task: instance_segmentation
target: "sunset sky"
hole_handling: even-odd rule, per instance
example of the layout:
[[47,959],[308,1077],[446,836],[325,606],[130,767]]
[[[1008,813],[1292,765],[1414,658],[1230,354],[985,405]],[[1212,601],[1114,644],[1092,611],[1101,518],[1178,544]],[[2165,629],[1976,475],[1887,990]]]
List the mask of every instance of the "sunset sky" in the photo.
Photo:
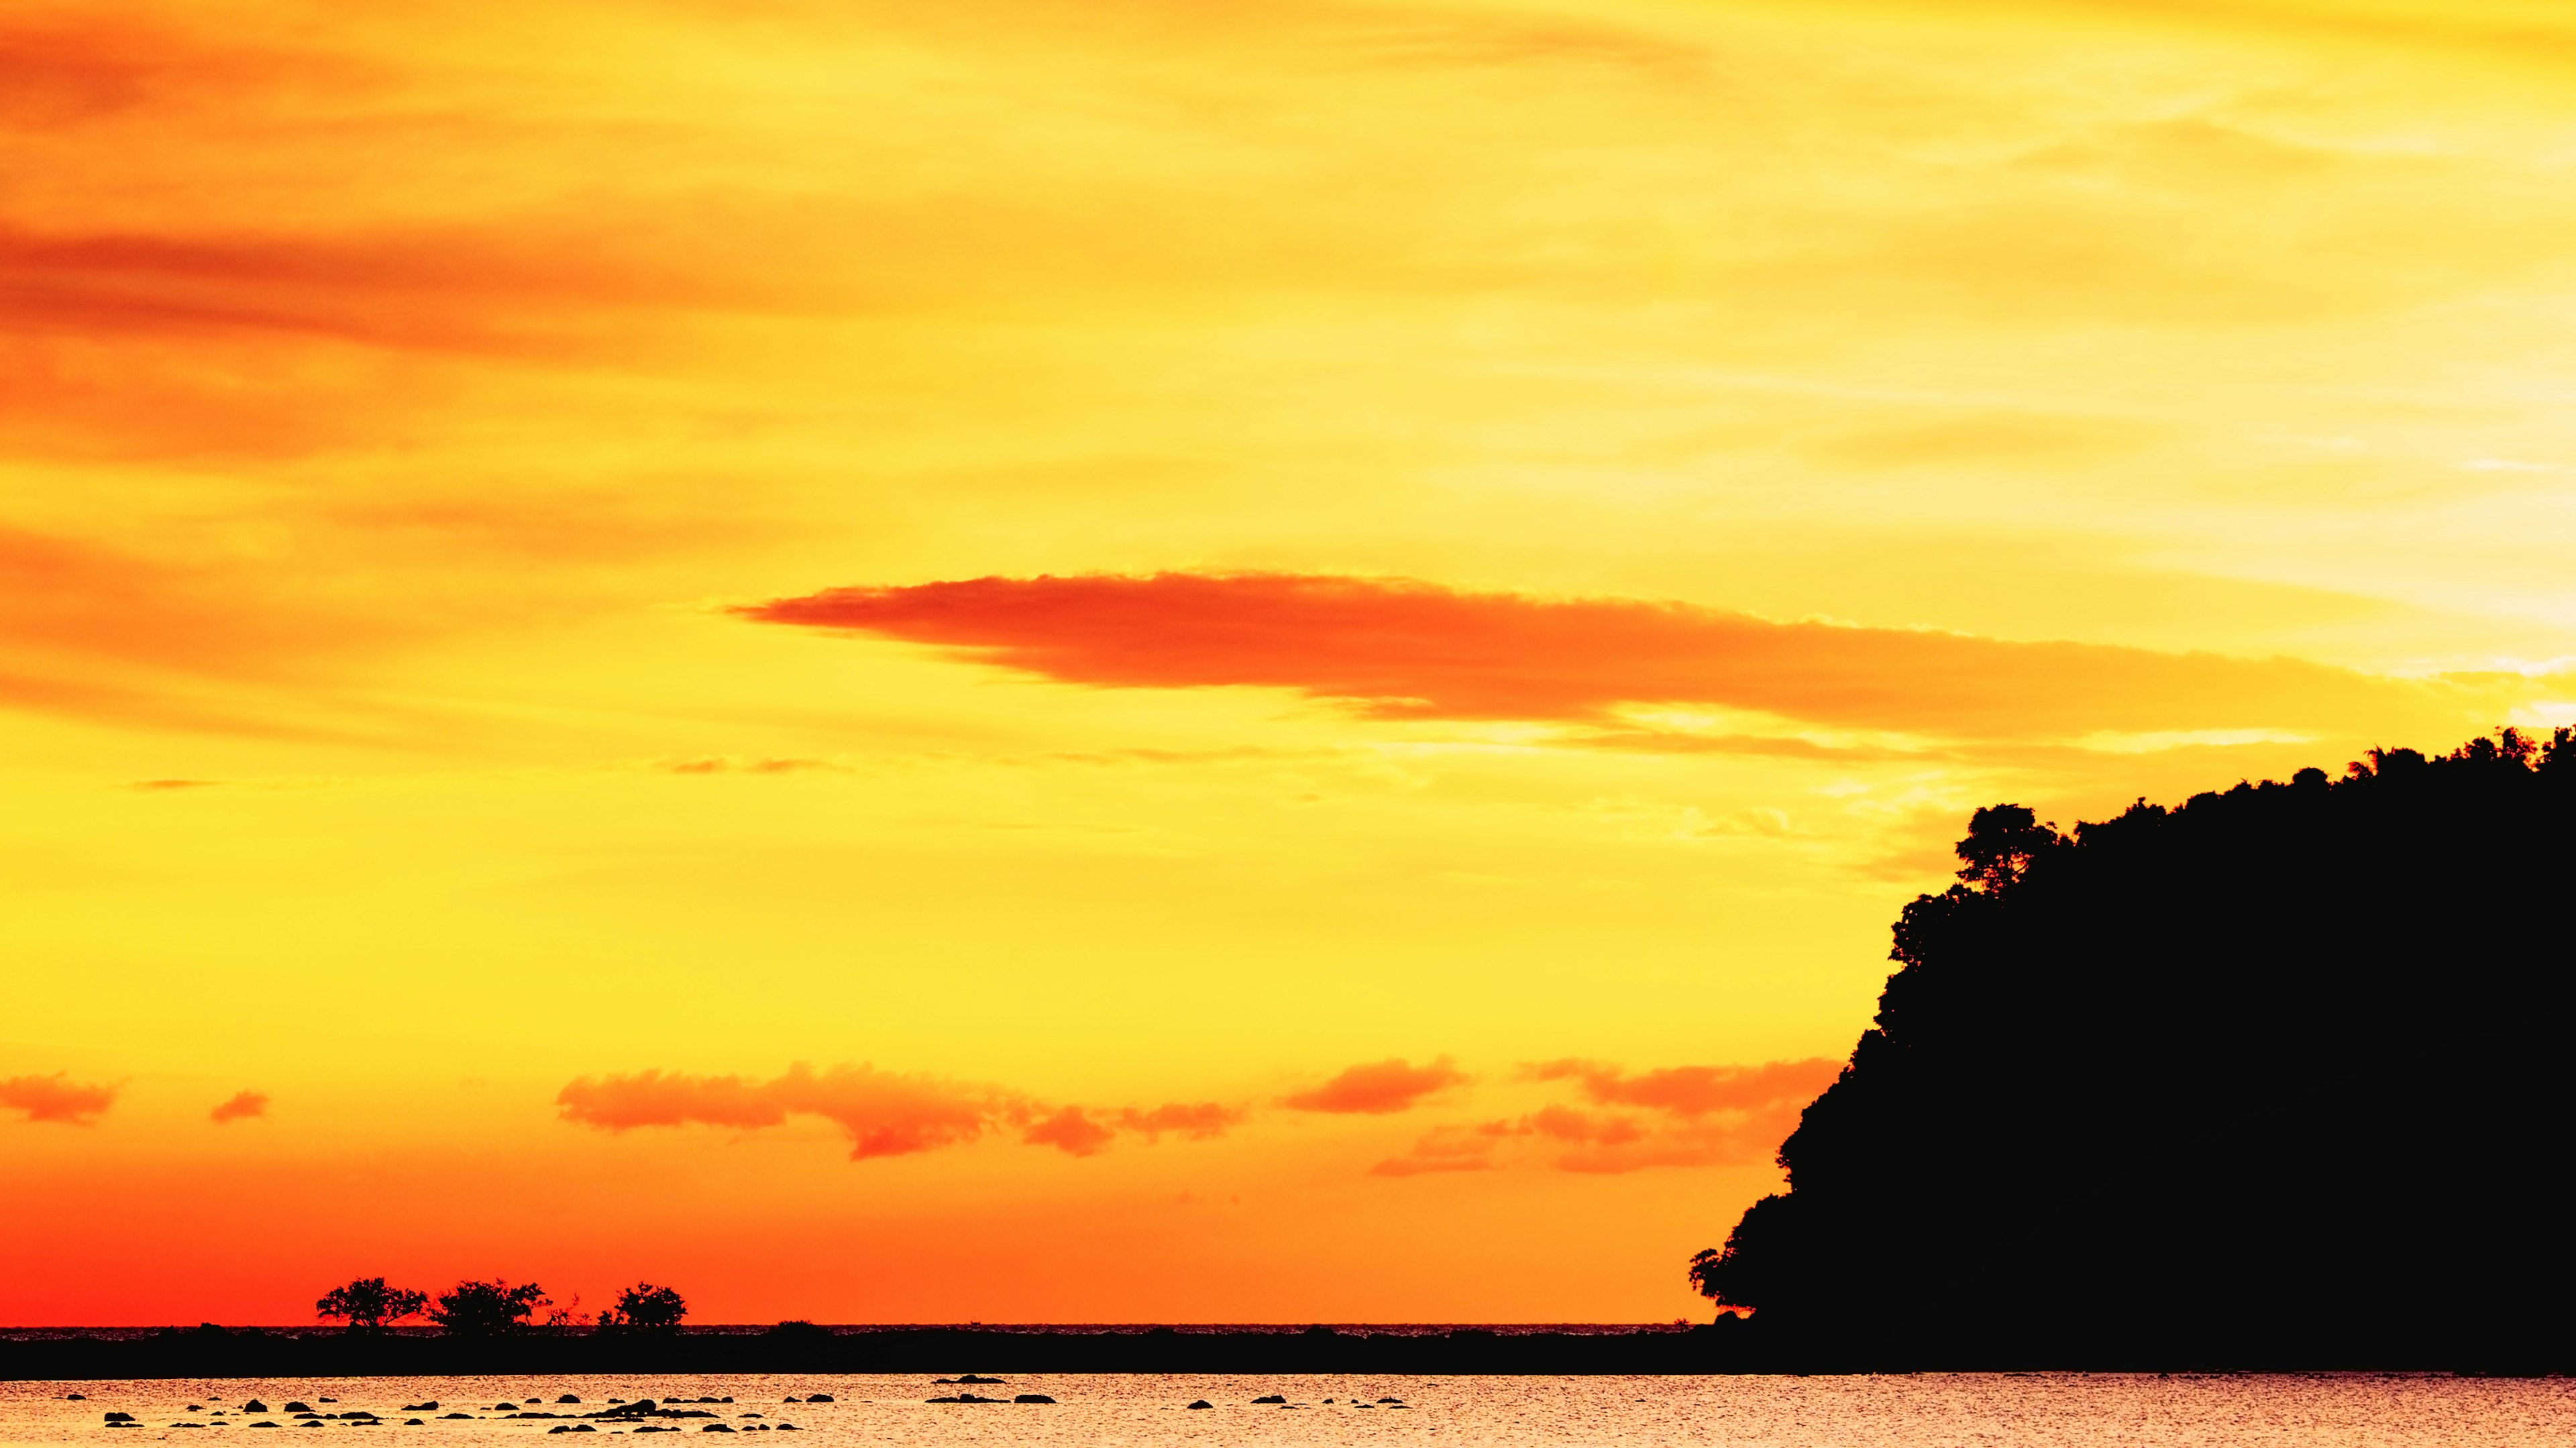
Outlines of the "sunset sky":
[[1770,1154],[1869,1019],[1896,910],[1944,882],[1970,809],[2015,799],[2062,823],[2358,754],[2576,719],[2576,17],[2554,0],[1793,0],[670,0],[29,3],[0,15],[0,1324],[296,1322],[339,1280],[534,1279],[592,1312],[639,1277],[680,1287],[701,1321],[1661,1321],[1704,1312],[1681,1267],[1779,1179]]

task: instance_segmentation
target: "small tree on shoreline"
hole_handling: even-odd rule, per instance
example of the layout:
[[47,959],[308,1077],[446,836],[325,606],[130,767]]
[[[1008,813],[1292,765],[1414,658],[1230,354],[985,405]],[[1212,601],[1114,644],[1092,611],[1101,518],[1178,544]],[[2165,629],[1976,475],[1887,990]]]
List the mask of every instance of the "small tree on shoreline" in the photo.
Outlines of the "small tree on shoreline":
[[645,1332],[674,1332],[687,1313],[686,1301],[675,1289],[648,1283],[639,1283],[621,1292],[613,1307],[598,1315],[601,1330],[625,1330]]
[[501,1279],[461,1282],[439,1298],[428,1314],[446,1335],[464,1337],[488,1337],[523,1331],[535,1310],[552,1305],[541,1287],[533,1282],[513,1285]]
[[357,1279],[329,1291],[316,1302],[317,1317],[343,1319],[352,1333],[380,1331],[386,1323],[417,1315],[429,1304],[425,1294],[417,1291],[390,1287],[383,1277]]

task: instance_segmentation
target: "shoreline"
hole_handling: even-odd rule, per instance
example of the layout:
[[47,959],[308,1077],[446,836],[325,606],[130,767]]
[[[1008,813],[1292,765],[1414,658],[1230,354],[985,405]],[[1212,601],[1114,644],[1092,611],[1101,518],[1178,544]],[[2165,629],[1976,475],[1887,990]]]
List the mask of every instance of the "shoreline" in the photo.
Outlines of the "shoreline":
[[1746,1322],[1728,1317],[1715,1324],[1583,1330],[1468,1327],[1429,1329],[855,1327],[702,1328],[662,1334],[537,1331],[491,1339],[451,1338],[420,1332],[351,1333],[329,1329],[19,1329],[25,1336],[0,1334],[0,1381],[59,1381],[243,1378],[445,1377],[477,1375],[1031,1373],[1546,1375],[1821,1374],[1887,1372],[2450,1372],[2527,1377],[2565,1371],[2576,1364],[2530,1361],[2472,1363],[2424,1361],[2419,1352],[2355,1353],[2335,1357],[2179,1347],[2007,1354],[1973,1362],[1940,1354],[1854,1354],[1767,1343]]

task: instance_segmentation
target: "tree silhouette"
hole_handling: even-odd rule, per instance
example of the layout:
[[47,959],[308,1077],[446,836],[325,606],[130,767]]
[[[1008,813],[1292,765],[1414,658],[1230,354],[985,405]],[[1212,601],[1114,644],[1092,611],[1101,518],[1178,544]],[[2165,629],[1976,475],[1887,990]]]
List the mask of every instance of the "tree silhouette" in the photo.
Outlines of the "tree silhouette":
[[613,1307],[600,1314],[599,1323],[602,1328],[654,1332],[674,1331],[686,1315],[687,1306],[681,1294],[669,1287],[639,1283],[621,1292]]
[[439,1297],[429,1316],[446,1335],[462,1337],[490,1337],[524,1330],[531,1315],[540,1308],[551,1305],[542,1288],[533,1282],[513,1285],[497,1278],[490,1281],[463,1281]]
[[2576,1355],[2576,1255],[2564,1251],[2563,1203],[2576,1198],[2576,1160],[2561,1148],[2576,1102],[2565,1036],[2576,1007],[2576,733],[2561,729],[2544,744],[2508,729],[2434,759],[2409,749],[2376,749],[2336,779],[2314,768],[2058,831],[2018,804],[1977,810],[1959,847],[1961,883],[1904,907],[1875,1020],[1778,1153],[1789,1186],[1746,1209],[1724,1244],[1690,1260],[1690,1283],[1722,1308],[1752,1308],[1758,1334],[1815,1360],[1996,1364],[2165,1360],[2281,1366],[2478,1366]]
[[385,1323],[420,1314],[427,1305],[426,1295],[414,1290],[389,1287],[384,1277],[357,1279],[329,1291],[316,1302],[317,1317],[345,1319],[351,1332],[379,1331]]

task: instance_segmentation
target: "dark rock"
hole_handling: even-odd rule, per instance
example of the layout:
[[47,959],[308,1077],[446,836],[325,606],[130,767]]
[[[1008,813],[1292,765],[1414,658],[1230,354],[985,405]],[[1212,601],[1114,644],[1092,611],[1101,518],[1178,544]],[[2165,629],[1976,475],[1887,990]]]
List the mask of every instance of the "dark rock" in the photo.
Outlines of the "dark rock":
[[255,1397],[241,1405],[241,1411],[248,1413],[263,1413],[270,1411],[267,1406]]
[[109,1411],[104,1413],[104,1421],[111,1423],[136,1421],[134,1415],[126,1412],[118,1411]]
[[718,1423],[705,1425],[699,1430],[703,1432],[731,1433],[737,1431],[730,1426]]
[[452,1412],[442,1415],[442,1420],[463,1420],[470,1419],[472,1415],[462,1412]]
[[792,1395],[782,1399],[782,1403],[797,1403],[803,1401],[798,1397]]
[[280,1425],[273,1421],[261,1421],[247,1425],[253,1428],[276,1428]]
[[1402,1405],[1402,1399],[1394,1397],[1381,1397],[1376,1401],[1381,1404],[1396,1405]]
[[1261,1396],[1251,1400],[1254,1405],[1283,1404],[1287,1401],[1283,1395],[1273,1394]]
[[807,1395],[806,1401],[810,1403],[827,1403],[836,1401],[833,1395],[826,1393],[813,1393]]
[[555,1400],[557,1404],[578,1404],[582,1401],[578,1396],[567,1393],[560,1396]]
[[1203,1410],[1212,1408],[1213,1404],[1203,1399],[1191,1402],[1186,1406],[1190,1410]]
[[65,1395],[65,1401],[86,1401],[86,1395],[78,1392],[74,1392]]
[[303,1412],[308,1413],[316,1411],[311,1405],[300,1401],[290,1401],[284,1404],[282,1411],[292,1413]]
[[1053,1404],[1057,1401],[1046,1394],[1032,1393],[1025,1393],[1016,1396],[1013,1401],[1020,1404]]

